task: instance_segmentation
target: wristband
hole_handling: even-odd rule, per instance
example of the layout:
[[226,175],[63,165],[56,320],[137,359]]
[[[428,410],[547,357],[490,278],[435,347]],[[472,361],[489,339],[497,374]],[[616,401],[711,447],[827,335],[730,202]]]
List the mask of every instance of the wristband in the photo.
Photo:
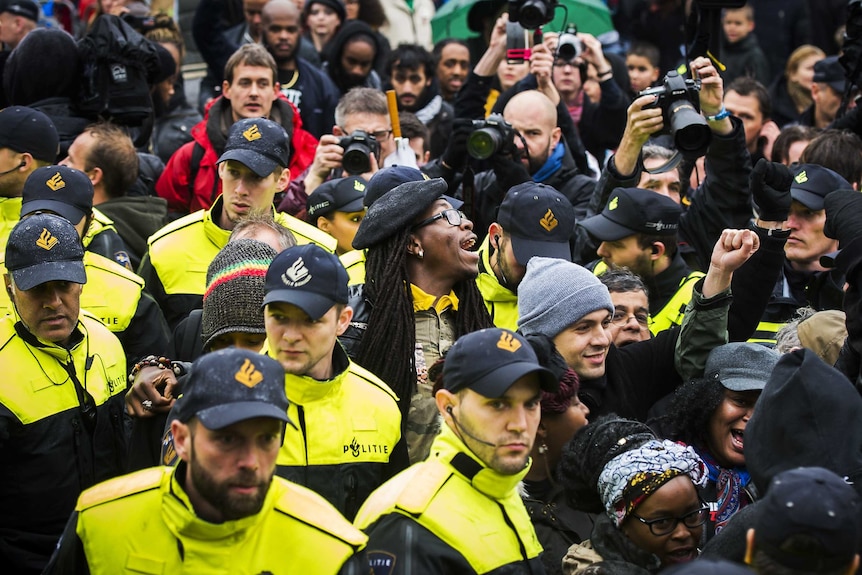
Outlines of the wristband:
[[600,81],[604,81],[611,78],[613,75],[613,68],[609,69],[603,73],[597,75],[597,77]]
[[725,119],[731,115],[729,111],[728,111],[723,105],[721,109],[717,114],[713,116],[705,116],[706,121],[719,121]]

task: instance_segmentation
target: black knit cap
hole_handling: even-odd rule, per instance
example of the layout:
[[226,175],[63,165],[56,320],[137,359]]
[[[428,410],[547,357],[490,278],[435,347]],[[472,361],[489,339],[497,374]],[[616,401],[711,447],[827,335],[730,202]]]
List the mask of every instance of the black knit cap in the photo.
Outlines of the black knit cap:
[[342,23],[346,20],[346,11],[345,4],[339,0],[306,0],[304,8],[305,13],[309,12],[312,4],[320,4],[330,8],[336,13]]
[[266,271],[277,253],[270,245],[251,239],[238,239],[230,242],[217,254],[208,267],[207,276],[207,286],[203,298],[202,328],[201,333],[204,350],[208,350],[214,339],[224,334],[237,332],[255,334],[265,334],[264,318],[261,309],[263,302]]
[[441,177],[429,180],[413,181],[401,184],[382,196],[371,205],[360,225],[352,244],[355,249],[363,249],[379,244],[400,230],[411,225],[413,221],[447,190],[447,184]]

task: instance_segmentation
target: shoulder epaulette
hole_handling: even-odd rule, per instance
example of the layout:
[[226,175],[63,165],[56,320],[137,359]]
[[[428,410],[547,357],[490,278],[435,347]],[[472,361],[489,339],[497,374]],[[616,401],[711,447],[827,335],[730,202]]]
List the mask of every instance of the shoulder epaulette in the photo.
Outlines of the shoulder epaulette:
[[115,261],[93,252],[87,252],[84,261],[86,267],[95,267],[101,270],[126,279],[138,285],[139,288],[143,289],[145,282],[140,276],[125,268]]
[[158,488],[165,473],[171,473],[171,468],[160,468],[150,468],[103,482],[83,492],[79,498],[76,510],[81,511],[121,498]]
[[317,243],[329,251],[334,252],[337,245],[337,241],[334,237],[310,224],[286,213],[282,212],[278,212],[275,217],[276,222],[286,227],[293,233],[302,237],[307,240]]
[[365,528],[382,516],[396,510],[412,516],[418,516],[424,513],[434,496],[451,476],[453,471],[433,460],[427,460],[409,468],[387,481],[385,489],[378,489],[371,494],[363,505],[354,523],[361,528]]
[[364,250],[355,250],[355,249],[347,252],[340,256],[339,258],[342,264],[346,269],[352,266],[365,261],[366,257]]
[[203,220],[206,210],[199,210],[176,220],[164,226],[158,230],[148,238],[148,245],[150,245],[167,235],[194,224],[198,223]]
[[354,547],[359,548],[367,541],[367,537],[350,523],[342,514],[325,499],[317,493],[309,489],[276,476],[272,480],[281,484],[282,490],[280,496],[275,503],[275,508],[279,511],[311,525],[340,539]]
[[390,387],[378,377],[374,374],[351,360],[349,371],[359,377],[390,395],[394,400],[398,401],[398,397]]

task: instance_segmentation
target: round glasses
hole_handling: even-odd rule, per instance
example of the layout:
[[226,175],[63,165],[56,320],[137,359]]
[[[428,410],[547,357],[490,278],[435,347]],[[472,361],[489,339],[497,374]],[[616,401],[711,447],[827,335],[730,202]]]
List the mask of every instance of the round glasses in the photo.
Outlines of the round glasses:
[[631,516],[647,526],[654,536],[664,536],[672,533],[681,521],[687,528],[695,528],[704,524],[708,517],[709,511],[709,507],[705,505],[700,508],[679,517],[664,517],[648,520],[632,513]]

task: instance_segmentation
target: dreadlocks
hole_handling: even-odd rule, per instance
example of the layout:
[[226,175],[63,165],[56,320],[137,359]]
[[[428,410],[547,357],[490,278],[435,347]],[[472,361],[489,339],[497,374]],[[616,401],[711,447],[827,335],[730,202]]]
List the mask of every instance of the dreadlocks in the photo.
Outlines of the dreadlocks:
[[[415,390],[417,378],[415,362],[415,320],[406,259],[410,228],[404,228],[368,250],[366,262],[366,296],[371,305],[371,310],[366,331],[361,343],[357,362],[387,383],[400,398],[402,409],[405,413]],[[459,301],[458,311],[455,315],[455,338],[467,333],[494,326],[473,278],[456,283],[453,290]]]

